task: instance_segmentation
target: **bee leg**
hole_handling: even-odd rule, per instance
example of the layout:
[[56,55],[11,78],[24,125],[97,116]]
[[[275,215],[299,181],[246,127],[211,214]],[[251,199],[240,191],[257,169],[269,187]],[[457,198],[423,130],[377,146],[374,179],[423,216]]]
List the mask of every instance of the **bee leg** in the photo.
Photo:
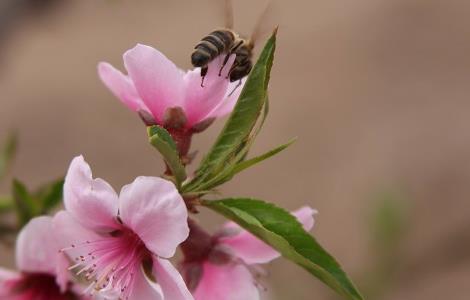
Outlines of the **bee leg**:
[[201,85],[199,86],[204,87],[204,82],[205,76],[202,76]]
[[201,76],[202,78],[201,83],[201,87],[204,87],[204,80],[206,75],[208,71],[208,67],[207,66],[202,68],[201,69]]
[[242,79],[240,79],[236,87],[232,90],[228,96],[229,97],[240,87],[242,83]]
[[239,64],[237,61],[235,61],[232,66],[226,77],[227,80],[231,75],[231,74]]
[[243,40],[240,40],[237,44],[233,46],[225,57],[222,65],[219,71],[219,76],[221,76],[222,71],[227,63],[231,55],[234,54],[243,43]]
[[202,75],[201,86],[202,87],[204,87],[205,74],[203,77]]

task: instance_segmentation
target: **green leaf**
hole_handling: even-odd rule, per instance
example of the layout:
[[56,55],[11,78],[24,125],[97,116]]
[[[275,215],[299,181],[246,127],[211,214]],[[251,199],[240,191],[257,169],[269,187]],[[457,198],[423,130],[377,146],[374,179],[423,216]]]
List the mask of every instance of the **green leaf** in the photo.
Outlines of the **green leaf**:
[[246,198],[231,198],[222,200],[210,201],[204,200],[201,204],[221,214],[235,222],[268,244],[281,253],[284,257],[289,259],[302,267],[343,296],[348,299],[357,300],[363,299],[350,280],[335,259],[322,248],[314,238],[305,231],[295,217],[285,210],[263,201]]
[[293,139],[287,143],[281,145],[263,154],[255,157],[248,160],[243,161],[237,164],[233,170],[232,176],[246,169],[267,159],[275,155],[284,150],[294,143],[297,139],[295,138]]
[[52,182],[42,186],[35,194],[35,198],[39,199],[41,205],[41,209],[42,213],[46,213],[52,209],[60,203],[62,199],[63,194],[63,190],[64,178],[59,179]]
[[0,214],[3,213],[9,212],[10,211],[15,207],[13,199],[9,196],[2,196],[4,195],[0,196]]
[[246,155],[247,155],[249,150],[254,142],[255,138],[257,137],[263,126],[265,122],[269,112],[269,99],[267,94],[266,97],[263,109],[263,113],[259,122],[259,125],[253,130],[247,143],[246,150],[246,152],[242,158],[242,161]]
[[13,191],[13,197],[15,201],[16,209],[20,224],[23,225],[27,223],[31,219],[39,214],[40,214],[40,209],[38,201],[31,195],[24,184],[18,180],[14,178],[12,187]]
[[155,135],[158,135],[160,139],[161,139],[167,143],[174,151],[177,151],[177,146],[171,135],[167,130],[160,126],[155,125],[153,126],[148,127],[148,136],[151,137]]
[[276,34],[274,33],[267,42],[259,58],[253,68],[246,82],[235,107],[215,143],[203,160],[196,173],[196,177],[182,189],[190,193],[196,186],[219,173],[244,147],[259,117],[267,98],[267,88],[270,76],[270,71],[272,66],[276,42]]
[[17,145],[17,137],[15,133],[11,133],[8,137],[4,146],[0,153],[0,179],[4,177],[16,153]]
[[242,160],[241,162],[233,164],[232,166],[225,169],[212,179],[198,186],[198,190],[206,190],[208,191],[228,181],[233,178],[236,174],[265,160],[275,155],[284,150],[295,142],[296,138],[287,143],[279,146],[259,156],[257,156],[248,160]]
[[186,179],[187,175],[184,167],[180,159],[176,145],[170,134],[163,128],[159,126],[152,126],[148,128],[149,142],[161,153],[167,165],[171,171],[175,179],[177,187],[180,187],[182,182]]
[[264,124],[268,114],[269,110],[269,100],[267,95],[266,97],[263,109],[263,114],[257,122],[259,123],[252,131],[247,139],[242,143],[232,159],[231,158],[229,166],[226,166],[226,169],[234,167],[234,165],[245,160],[255,140],[262,128]]

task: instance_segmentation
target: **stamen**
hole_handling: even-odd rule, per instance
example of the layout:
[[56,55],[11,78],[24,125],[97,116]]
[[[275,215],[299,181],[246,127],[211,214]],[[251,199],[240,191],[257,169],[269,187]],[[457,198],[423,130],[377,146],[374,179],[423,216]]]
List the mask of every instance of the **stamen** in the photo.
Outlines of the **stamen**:
[[84,276],[87,281],[91,281],[84,294],[94,293],[101,290],[115,290],[121,294],[121,299],[128,299],[135,279],[135,272],[139,270],[143,259],[150,253],[138,236],[127,228],[123,228],[118,234],[113,234],[94,241],[87,241],[79,243],[75,243],[68,247],[61,249],[60,252],[70,252],[76,263],[68,268],[69,270],[78,269],[75,274]]

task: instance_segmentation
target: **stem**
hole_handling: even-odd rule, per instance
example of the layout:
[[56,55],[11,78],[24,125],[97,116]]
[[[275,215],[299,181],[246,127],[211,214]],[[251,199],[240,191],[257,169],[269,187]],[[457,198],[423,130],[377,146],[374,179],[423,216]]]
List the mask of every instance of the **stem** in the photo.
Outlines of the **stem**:
[[190,196],[192,197],[184,196],[183,194],[183,199],[187,208],[188,211],[192,213],[199,213],[198,209],[196,207],[197,205],[201,205],[201,201],[199,197],[200,196]]

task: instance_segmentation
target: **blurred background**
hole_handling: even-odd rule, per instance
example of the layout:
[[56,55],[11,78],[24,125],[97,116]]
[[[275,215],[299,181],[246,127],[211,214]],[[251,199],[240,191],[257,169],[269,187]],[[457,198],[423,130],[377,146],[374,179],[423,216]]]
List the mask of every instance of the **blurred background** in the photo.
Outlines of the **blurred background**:
[[[470,271],[470,83],[470,2],[455,0],[361,0],[357,1],[294,0],[277,2],[276,22],[280,24],[279,40],[271,84],[271,113],[252,153],[256,154],[298,136],[298,141],[287,151],[239,176],[222,188],[223,195],[244,195],[272,201],[292,211],[306,203],[319,210],[313,234],[342,264],[368,299],[468,299]],[[190,68],[189,54],[200,38],[222,23],[222,16],[212,0],[190,1],[143,0],[139,1],[109,0],[0,0],[0,141],[4,141],[13,129],[19,136],[17,157],[10,173],[0,185],[0,194],[9,194],[12,178],[18,178],[33,188],[64,175],[72,156],[83,154],[94,170],[94,175],[106,179],[117,189],[139,175],[159,175],[163,166],[157,153],[148,145],[144,128],[139,118],[118,102],[97,78],[96,64],[103,59],[122,69],[122,53],[139,42],[155,46],[184,69]],[[271,299],[338,299],[330,290],[297,266],[281,258],[270,265],[266,286]],[[235,26],[240,32],[249,33],[264,5],[265,1],[235,0]],[[207,131],[194,137],[194,149],[207,150],[224,123],[220,120]],[[0,265],[14,268],[12,247],[5,243],[0,248]],[[204,210],[198,218],[211,227],[224,220]],[[2,215],[2,222],[11,217]]]

